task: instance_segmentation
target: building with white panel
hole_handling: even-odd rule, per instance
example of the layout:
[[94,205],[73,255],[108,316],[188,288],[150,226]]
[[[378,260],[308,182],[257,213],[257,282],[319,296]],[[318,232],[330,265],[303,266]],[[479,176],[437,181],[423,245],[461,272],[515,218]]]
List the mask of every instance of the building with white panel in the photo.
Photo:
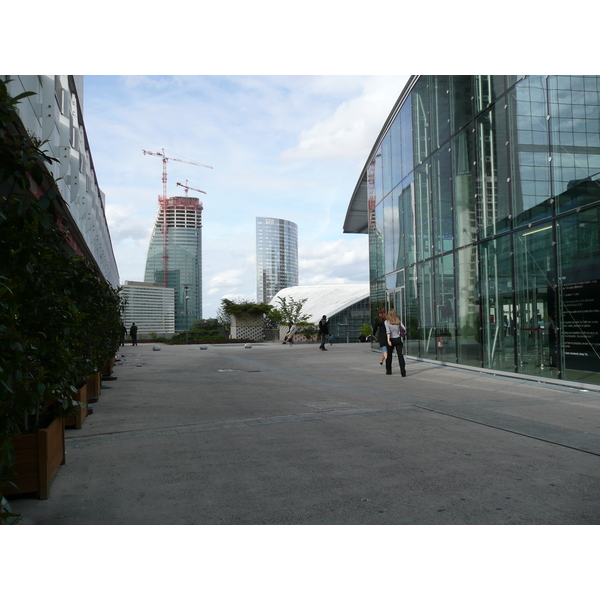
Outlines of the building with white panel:
[[144,282],[126,281],[122,288],[120,293],[125,302],[125,308],[123,316],[123,321],[128,330],[134,322],[138,328],[138,335],[154,333],[158,335],[173,334],[175,330],[175,290],[158,284]]
[[78,253],[96,262],[106,280],[116,288],[120,282],[105,213],[105,197],[99,186],[86,133],[83,116],[83,76],[59,75],[0,75],[7,84],[8,93],[13,97],[31,91],[35,94],[24,98],[15,107],[24,128],[32,137],[42,141],[41,150],[58,161],[47,165],[47,169],[56,181],[57,188],[68,208],[70,218],[76,229],[69,227],[71,244]]

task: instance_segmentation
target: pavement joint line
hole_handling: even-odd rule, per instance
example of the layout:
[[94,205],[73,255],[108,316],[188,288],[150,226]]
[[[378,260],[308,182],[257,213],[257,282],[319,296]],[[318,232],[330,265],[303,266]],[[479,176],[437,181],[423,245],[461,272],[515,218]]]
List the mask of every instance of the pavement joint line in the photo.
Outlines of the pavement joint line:
[[145,430],[136,430],[121,432],[93,434],[85,436],[71,437],[65,440],[66,446],[70,448],[85,445],[109,441],[117,441],[129,439],[170,435],[177,435],[224,429],[307,421],[354,417],[365,417],[373,415],[401,413],[407,408],[401,408],[361,409],[354,411],[332,411],[325,413],[317,413],[259,418],[184,426],[176,426],[167,429]]
[[438,414],[476,424],[486,427],[498,430],[543,442],[584,453],[596,456],[600,456],[600,452],[593,451],[541,437],[492,424],[466,417],[449,413],[425,406],[413,405],[417,408]]

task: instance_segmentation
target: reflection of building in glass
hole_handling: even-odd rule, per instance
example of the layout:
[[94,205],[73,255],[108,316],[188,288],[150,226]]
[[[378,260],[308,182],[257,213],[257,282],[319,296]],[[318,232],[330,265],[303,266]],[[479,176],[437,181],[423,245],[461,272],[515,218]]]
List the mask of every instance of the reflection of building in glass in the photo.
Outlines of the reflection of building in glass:
[[138,335],[148,334],[153,332],[159,335],[174,333],[174,289],[166,288],[159,284],[139,282],[126,281],[121,290],[120,295],[126,302],[123,318],[123,323],[129,328],[134,321],[138,328]]
[[362,325],[370,323],[370,315],[369,284],[340,284],[332,285],[296,286],[280,290],[271,301],[272,306],[278,306],[277,298],[291,298],[296,301],[306,300],[301,312],[311,317],[307,320],[318,328],[318,323],[322,316],[326,315],[329,320],[328,328],[333,342],[337,343],[358,342],[358,338]]
[[600,218],[600,76],[414,76],[408,81],[377,139],[352,196],[343,231],[369,234],[371,294],[371,307],[395,306],[408,326],[407,354],[420,358],[554,378],[600,383]]
[[[183,331],[196,320],[202,318],[202,213],[203,207],[198,198],[188,197],[173,197],[167,199],[166,215],[164,215],[162,204],[159,208],[149,247],[144,282],[164,285],[164,258],[166,250],[167,262],[167,287],[175,289],[175,331]],[[167,246],[164,248],[163,225],[166,216]],[[186,285],[188,298],[186,303]]]
[[256,217],[256,252],[257,274],[257,301],[268,303],[280,289],[298,285],[298,229],[295,223],[282,219]]

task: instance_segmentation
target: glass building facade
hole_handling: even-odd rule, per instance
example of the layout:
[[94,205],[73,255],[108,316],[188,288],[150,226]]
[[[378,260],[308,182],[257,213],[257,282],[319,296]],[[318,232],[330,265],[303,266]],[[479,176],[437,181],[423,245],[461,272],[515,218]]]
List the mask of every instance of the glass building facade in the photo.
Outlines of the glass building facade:
[[141,338],[145,334],[155,333],[161,335],[174,333],[174,290],[170,288],[165,288],[160,285],[152,283],[126,281],[120,292],[121,298],[126,301],[123,317],[123,322],[129,330],[133,322],[137,324],[138,334]]
[[[196,320],[202,318],[202,214],[203,206],[197,197],[173,197],[167,199],[166,206],[160,202],[148,252],[144,281],[148,283],[156,283],[174,289],[175,313],[175,332],[184,331]],[[166,224],[167,242],[166,249],[164,243],[163,228]]]
[[412,76],[382,129],[352,196],[343,231],[369,235],[371,300],[372,313],[379,306],[395,307],[408,327],[406,354],[414,357],[506,372],[600,384],[600,76],[450,76]]
[[369,323],[370,317],[370,303],[369,298],[357,302],[341,311],[329,316],[329,323],[328,327],[332,341],[335,343],[351,343],[358,342],[362,326]]
[[256,217],[256,253],[257,275],[257,303],[268,303],[279,290],[298,285],[298,229],[295,223],[283,219]]

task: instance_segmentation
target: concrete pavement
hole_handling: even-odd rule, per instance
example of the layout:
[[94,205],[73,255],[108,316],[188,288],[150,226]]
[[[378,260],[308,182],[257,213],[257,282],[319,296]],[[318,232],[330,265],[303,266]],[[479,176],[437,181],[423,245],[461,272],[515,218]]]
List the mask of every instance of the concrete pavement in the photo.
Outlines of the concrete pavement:
[[393,376],[387,376],[368,344],[338,344],[321,353],[317,344],[295,344],[292,348],[275,343],[265,343],[246,348],[242,345],[198,346],[163,346],[156,352],[151,344],[123,347],[124,360],[115,366],[116,381],[108,381],[81,430],[67,430],[67,457],[52,485],[50,498],[42,502],[32,497],[8,500],[13,511],[21,513],[23,524],[598,524],[600,520],[600,393],[485,374],[408,360],[408,376],[401,379],[396,361]]

